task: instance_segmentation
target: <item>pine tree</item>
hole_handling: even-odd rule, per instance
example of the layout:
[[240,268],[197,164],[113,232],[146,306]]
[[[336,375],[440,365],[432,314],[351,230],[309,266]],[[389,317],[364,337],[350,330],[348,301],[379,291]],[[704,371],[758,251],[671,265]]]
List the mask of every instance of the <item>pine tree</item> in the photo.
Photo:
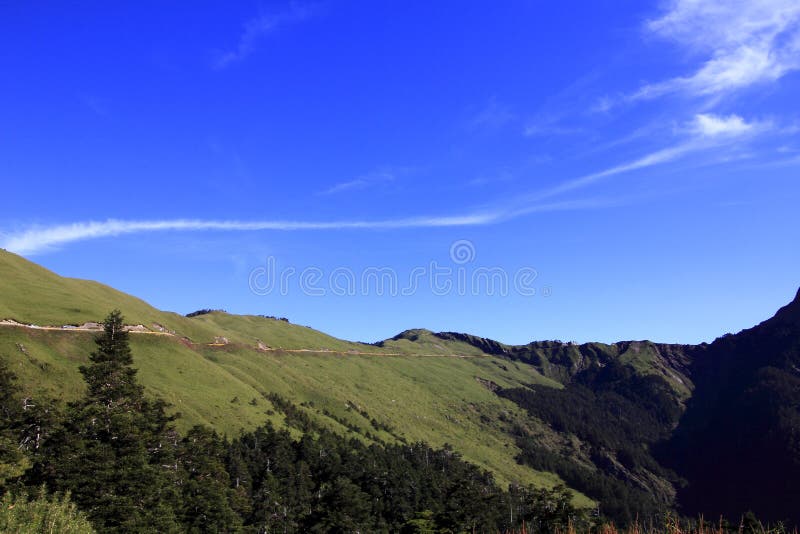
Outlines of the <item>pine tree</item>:
[[104,405],[108,408],[123,406],[134,408],[139,408],[144,400],[143,389],[136,381],[137,370],[131,367],[133,360],[129,344],[129,334],[124,328],[123,318],[119,310],[114,310],[107,317],[104,324],[104,333],[95,340],[98,348],[90,357],[92,365],[80,367],[80,371],[83,375],[88,387],[87,401],[100,405]]
[[63,427],[50,438],[35,470],[40,479],[60,491],[70,491],[75,502],[86,511],[97,528],[105,532],[132,532],[147,531],[170,532],[178,530],[173,510],[176,499],[173,483],[174,471],[173,451],[168,445],[170,439],[176,440],[170,424],[173,418],[165,415],[165,402],[148,400],[144,395],[143,387],[138,384],[122,316],[119,311],[114,311],[105,320],[103,333],[96,339],[97,349],[90,357],[91,364],[80,368],[87,385],[86,395],[78,401],[69,405]]
[[178,462],[179,466],[178,483],[181,489],[179,512],[180,519],[187,532],[215,532],[220,533],[237,532],[241,527],[241,520],[232,507],[237,496],[235,490],[231,487],[230,478],[224,462],[229,444],[214,431],[202,426],[194,426],[180,443],[178,450]]
[[374,519],[371,513],[371,505],[370,498],[356,485],[344,476],[338,476],[332,482],[325,485],[321,490],[322,495],[312,522],[311,532],[336,532],[340,533],[353,532],[372,532]]

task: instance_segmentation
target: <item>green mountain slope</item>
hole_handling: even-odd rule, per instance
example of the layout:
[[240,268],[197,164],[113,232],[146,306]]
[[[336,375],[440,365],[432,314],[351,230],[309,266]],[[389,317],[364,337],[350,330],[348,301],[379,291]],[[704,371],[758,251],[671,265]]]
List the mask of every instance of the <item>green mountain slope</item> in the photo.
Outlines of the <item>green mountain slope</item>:
[[681,399],[687,399],[691,394],[693,385],[688,375],[689,355],[698,349],[694,346],[661,344],[645,341],[627,341],[608,344],[594,342],[581,344],[552,341],[539,341],[520,346],[506,345],[493,340],[461,333],[444,332],[431,335],[447,342],[449,347],[453,343],[466,344],[483,353],[501,356],[516,361],[521,361],[533,365],[542,374],[562,383],[569,383],[575,375],[594,367],[607,365],[610,361],[618,361],[632,367],[640,374],[658,376],[664,379]]
[[304,417],[338,434],[368,443],[425,441],[438,448],[448,443],[469,462],[492,471],[500,484],[533,483],[547,488],[566,481],[581,506],[596,506],[618,522],[654,517],[678,507],[710,516],[724,513],[734,520],[749,507],[771,519],[800,520],[790,509],[798,491],[781,474],[799,477],[797,447],[800,298],[757,327],[699,346],[659,344],[647,341],[578,344],[542,340],[517,347],[463,333],[408,330],[375,345],[348,341],[280,319],[213,312],[187,317],[158,310],[143,301],[95,282],[64,278],[18,256],[0,250],[0,357],[9,361],[27,396],[72,399],[80,395],[85,385],[78,370],[93,349],[94,326],[112,309],[120,308],[132,330],[131,343],[140,378],[149,393],[166,399],[178,413],[181,430],[201,422],[231,436],[269,421],[300,436]]
[[129,324],[145,326],[149,330],[158,331],[160,327],[200,341],[213,340],[213,332],[204,328],[202,324],[191,321],[177,314],[158,310],[139,299],[97,282],[62,277],[40,266],[21,257],[0,249],[0,320],[9,319],[25,324],[48,325],[81,325],[85,323],[101,321],[110,309],[118,308],[123,311]]
[[[145,326],[146,331],[133,333],[131,342],[140,379],[150,393],[163,397],[181,414],[180,425],[184,428],[203,422],[231,435],[254,427],[268,419],[281,426],[286,416],[267,396],[274,393],[298,405],[310,418],[341,433],[369,441],[423,440],[437,446],[449,443],[468,460],[494,472],[500,483],[535,483],[549,487],[561,482],[557,475],[521,466],[514,459],[520,452],[511,434],[513,425],[529,425],[522,409],[493,393],[492,387],[523,387],[531,383],[560,388],[560,384],[540,374],[533,366],[485,354],[464,343],[439,340],[435,348],[426,343],[388,343],[376,346],[339,340],[312,329],[265,317],[231,315],[217,312],[190,318],[160,311],[135,298],[98,283],[64,278],[4,250],[0,255],[0,320],[12,320],[22,324],[0,324],[0,357],[7,358],[30,396],[47,395],[68,400],[78,396],[84,386],[77,367],[85,362],[93,348],[93,332],[59,327],[101,320],[110,309],[120,308],[129,324]],[[592,501],[579,494],[576,501],[587,506]],[[55,328],[30,328],[30,324]]]

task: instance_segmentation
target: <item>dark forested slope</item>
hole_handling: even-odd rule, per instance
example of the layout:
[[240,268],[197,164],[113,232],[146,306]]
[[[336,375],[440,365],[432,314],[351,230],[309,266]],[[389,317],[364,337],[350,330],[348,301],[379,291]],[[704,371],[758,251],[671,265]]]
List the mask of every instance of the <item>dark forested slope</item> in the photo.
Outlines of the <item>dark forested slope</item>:
[[717,339],[691,366],[691,375],[695,386],[694,393],[672,438],[659,449],[659,458],[687,479],[687,484],[679,493],[679,501],[687,513],[725,514],[733,516],[751,508],[760,517],[776,520],[790,519],[794,523],[800,522],[800,352],[800,291],[793,302],[779,310],[774,317],[750,329]]

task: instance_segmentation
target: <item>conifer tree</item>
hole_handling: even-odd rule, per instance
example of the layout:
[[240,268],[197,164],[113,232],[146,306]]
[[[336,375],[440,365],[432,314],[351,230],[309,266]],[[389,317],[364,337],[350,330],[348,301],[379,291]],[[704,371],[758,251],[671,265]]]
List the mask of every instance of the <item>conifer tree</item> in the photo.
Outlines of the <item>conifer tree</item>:
[[225,459],[228,443],[212,430],[202,426],[194,426],[187,434],[178,447],[178,456],[179,470],[177,483],[181,489],[180,496],[179,517],[187,532],[212,532],[223,533],[236,532],[241,529],[241,520],[232,506],[238,496],[231,486],[230,478],[225,466]]
[[140,408],[144,399],[143,388],[136,381],[137,370],[131,367],[133,360],[129,344],[129,334],[124,328],[123,318],[119,310],[114,310],[107,317],[104,323],[104,333],[96,338],[97,350],[90,355],[91,365],[79,367],[87,384],[87,401],[110,408],[122,406],[126,408]]
[[91,364],[80,369],[87,384],[87,392],[82,399],[69,405],[63,426],[48,442],[35,471],[40,479],[60,491],[71,491],[74,500],[88,515],[98,530],[106,532],[137,532],[144,531],[173,532],[178,530],[173,510],[176,499],[173,482],[175,461],[168,443],[173,432],[170,423],[172,418],[165,415],[165,402],[148,400],[138,382],[121,313],[115,310],[105,320],[103,333],[96,339],[97,349],[90,357]]

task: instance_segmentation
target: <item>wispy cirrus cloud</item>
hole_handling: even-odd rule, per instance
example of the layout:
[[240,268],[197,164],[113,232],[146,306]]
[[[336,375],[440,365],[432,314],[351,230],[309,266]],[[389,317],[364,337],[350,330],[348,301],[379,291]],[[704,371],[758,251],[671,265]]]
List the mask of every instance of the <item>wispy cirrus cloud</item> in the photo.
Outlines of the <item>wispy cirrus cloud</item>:
[[303,5],[295,3],[291,3],[288,8],[282,11],[261,14],[245,23],[236,47],[226,52],[220,52],[214,63],[215,69],[224,69],[235,63],[242,61],[254,52],[257,44],[260,39],[284,26],[303,21],[315,15],[315,8],[311,5]]
[[574,126],[568,126],[552,124],[547,124],[531,123],[526,126],[523,131],[523,135],[527,137],[548,136],[565,136],[569,135],[582,134],[586,132],[585,128]]
[[[456,215],[436,215],[374,220],[301,221],[283,220],[252,221],[187,219],[138,221],[134,220],[106,220],[30,227],[21,231],[0,233],[0,246],[15,253],[34,255],[74,242],[130,234],[175,231],[229,231],[244,232],[267,231],[312,231],[401,229],[475,226],[494,224],[538,212],[589,209],[618,205],[623,202],[619,199],[567,199],[559,201],[546,201],[550,198],[585,188],[606,178],[671,162],[693,152],[733,144],[772,129],[773,125],[768,122],[749,122],[737,115],[698,114],[680,129],[681,141],[666,148],[649,153],[634,160],[563,182],[549,189],[529,194],[522,202],[513,204],[505,203]],[[324,193],[329,194],[355,189],[368,185],[370,180],[392,180],[391,171],[379,171],[387,174],[378,176],[374,173],[365,178],[339,183]]]
[[473,130],[496,130],[513,122],[518,119],[517,115],[513,112],[509,106],[499,101],[494,95],[489,100],[485,106],[471,116],[467,122],[468,129]]
[[667,147],[651,152],[633,160],[573,179],[528,197],[528,201],[541,200],[583,188],[610,177],[671,162],[690,154],[742,141],[769,130],[773,126],[768,122],[748,122],[738,115],[721,116],[712,114],[697,114],[692,120],[680,128],[683,133],[681,140]]
[[672,93],[683,93],[693,96],[720,96],[758,84],[776,81],[791,71],[800,69],[800,2],[792,0],[674,0],[664,15],[647,23],[647,29],[655,35],[671,40],[703,59],[698,68],[691,73],[642,86],[631,98],[635,99],[649,99]]
[[111,219],[104,221],[94,221],[48,226],[35,226],[19,232],[7,234],[2,240],[2,248],[21,254],[36,254],[61,245],[86,240],[130,234],[172,231],[238,231],[242,232],[263,231],[374,229],[462,226],[484,224],[492,218],[488,215],[473,214],[471,215],[444,217],[425,217],[370,221],[292,221],[288,220],[256,221],[228,221],[189,219],[140,221]]
[[478,226],[492,224],[525,214],[536,212],[571,210],[603,207],[608,201],[593,199],[582,199],[539,204],[526,206],[524,210],[499,209],[495,210],[488,209],[459,215],[424,216],[378,220],[306,221],[275,220],[267,221],[236,221],[187,219],[138,221],[114,219],[43,226],[34,226],[19,232],[0,234],[0,247],[19,254],[33,255],[45,252],[61,246],[80,241],[133,234],[174,231],[186,232],[215,231],[247,232],[266,231],[325,231],[348,230],[379,230]]
[[381,169],[360,176],[354,179],[337,183],[317,194],[322,195],[332,195],[352,191],[361,190],[387,183],[393,182],[396,178],[397,171],[390,169]]
[[554,187],[534,195],[534,199],[544,199],[586,187],[606,178],[666,163],[673,161],[686,154],[700,148],[696,142],[689,141],[649,153],[634,160],[564,182]]

